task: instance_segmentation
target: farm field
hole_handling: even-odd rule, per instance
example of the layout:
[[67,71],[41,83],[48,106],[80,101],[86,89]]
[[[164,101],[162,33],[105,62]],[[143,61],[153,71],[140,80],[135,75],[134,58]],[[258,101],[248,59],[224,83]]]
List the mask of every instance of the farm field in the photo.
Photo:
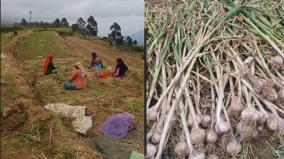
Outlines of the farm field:
[[[1,60],[1,111],[5,114],[9,109],[14,109],[14,115],[10,115],[1,122],[1,158],[9,159],[16,158],[64,158],[68,159],[75,158],[103,158],[99,151],[85,143],[86,138],[96,138],[102,135],[98,133],[98,129],[108,116],[115,113],[124,112],[129,112],[135,115],[135,121],[137,126],[144,125],[144,61],[141,52],[130,52],[108,47],[105,41],[97,39],[89,40],[81,38],[77,36],[60,36],[56,31],[32,30],[19,31],[17,36],[10,38],[11,32],[1,34],[1,53],[5,54],[7,58]],[[78,105],[87,106],[87,114],[92,115],[93,126],[86,136],[82,136],[74,132],[71,125],[71,120],[57,115],[43,107],[46,103],[64,103],[72,105]],[[126,77],[104,79],[96,78],[93,71],[88,69],[91,59],[91,54],[94,50],[101,59],[106,69],[107,68],[115,69],[116,58],[122,58],[128,66],[129,70]],[[71,71],[77,61],[81,62],[87,71],[87,88],[79,91],[68,91],[63,89],[63,82],[71,76]],[[52,53],[54,57],[54,63],[58,73],[47,76],[40,75],[44,59],[47,53]],[[139,140],[133,150],[143,153],[144,140]],[[145,132],[139,131],[140,135],[143,136]]]

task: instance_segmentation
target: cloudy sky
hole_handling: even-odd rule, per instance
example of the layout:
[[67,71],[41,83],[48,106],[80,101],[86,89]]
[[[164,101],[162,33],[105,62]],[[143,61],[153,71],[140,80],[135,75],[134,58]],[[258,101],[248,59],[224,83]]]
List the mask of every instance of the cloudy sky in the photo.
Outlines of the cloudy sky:
[[98,23],[99,31],[99,35],[103,36],[108,34],[110,25],[114,22],[117,22],[121,26],[123,35],[130,35],[144,28],[144,0],[1,0],[1,19],[2,23],[7,23],[20,22],[22,18],[29,20],[29,11],[32,10],[32,20],[53,22],[57,18],[61,19],[62,17],[66,17],[69,23],[74,24],[79,17],[81,17],[86,21],[89,16],[92,15]]

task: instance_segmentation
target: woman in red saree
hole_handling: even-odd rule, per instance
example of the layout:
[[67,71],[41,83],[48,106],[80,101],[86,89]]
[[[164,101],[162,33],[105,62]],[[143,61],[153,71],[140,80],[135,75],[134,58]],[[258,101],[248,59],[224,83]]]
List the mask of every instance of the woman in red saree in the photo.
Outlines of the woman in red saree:
[[45,60],[43,68],[43,73],[46,75],[52,74],[52,71],[57,68],[54,67],[53,61],[52,63],[53,57],[54,56],[50,53],[49,52]]

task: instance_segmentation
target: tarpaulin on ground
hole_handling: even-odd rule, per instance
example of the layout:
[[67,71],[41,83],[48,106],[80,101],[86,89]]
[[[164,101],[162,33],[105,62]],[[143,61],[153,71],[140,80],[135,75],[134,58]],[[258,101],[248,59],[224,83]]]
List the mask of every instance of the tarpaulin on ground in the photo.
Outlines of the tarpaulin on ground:
[[132,129],[133,129],[134,118],[136,118],[131,113],[123,112],[125,113],[120,113],[112,115],[109,117],[107,119],[100,129],[99,130],[101,133],[114,139],[119,139],[127,135],[128,131]]

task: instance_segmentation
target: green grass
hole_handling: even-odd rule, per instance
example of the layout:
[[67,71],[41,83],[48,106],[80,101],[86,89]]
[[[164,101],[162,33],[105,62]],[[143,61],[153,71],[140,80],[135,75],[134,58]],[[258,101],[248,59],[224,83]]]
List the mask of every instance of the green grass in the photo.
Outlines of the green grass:
[[53,148],[51,150],[52,156],[56,157],[54,158],[70,159],[75,159],[76,157],[75,158],[76,152],[76,147],[75,145],[67,144],[58,143],[56,144],[55,144]]
[[[56,117],[45,123],[46,122],[40,121],[36,122],[34,126],[30,129],[23,132],[17,134],[16,137],[10,136],[12,137],[8,140],[4,140],[4,144],[0,144],[2,149],[8,148],[11,146],[16,150],[20,150],[24,148],[28,148],[36,150],[43,150],[46,154],[52,158],[56,158],[69,159],[75,158],[75,155],[77,151],[76,147],[78,147],[76,145],[68,143],[71,141],[66,140],[65,135],[62,133],[67,133],[70,135],[71,130],[70,128],[66,129],[66,126],[72,122],[68,119],[63,118],[59,117]],[[54,131],[50,139],[49,129],[47,123],[52,126],[53,131]]]
[[1,84],[1,108],[4,108],[11,107],[15,102],[16,99],[25,94],[18,89],[15,89],[15,80],[12,74],[13,73],[9,71],[4,64],[4,61],[1,61],[1,82],[2,80],[3,84]]
[[18,136],[23,144],[28,145],[33,147],[34,146],[38,146],[39,143],[40,145],[40,136],[44,134],[49,132],[49,130],[46,124],[41,121],[40,121],[36,123],[34,127],[33,127],[28,131],[22,132],[24,133],[19,133]]
[[72,30],[72,28],[70,27],[68,28],[48,28],[48,30],[58,31],[65,32],[71,32]]
[[131,112],[134,112],[135,117],[138,119],[139,119],[139,121],[144,118],[144,113],[143,113],[139,113],[142,111],[143,112],[143,107],[141,111],[141,108],[140,105],[144,105],[144,101],[142,100],[141,100],[134,98],[135,99],[130,99],[129,102],[125,103],[124,108],[125,106],[125,109]]
[[4,64],[4,60],[1,60],[1,79],[5,81],[8,81],[12,79],[12,77],[8,70],[7,69]]
[[13,35],[12,34],[11,32],[7,33],[1,33],[1,48],[5,46],[5,45],[9,40],[9,36]]
[[16,36],[14,36],[14,32],[1,32],[1,49],[6,46],[6,44],[14,38],[27,31],[25,30],[17,30],[18,35]]
[[36,31],[35,33],[34,31],[32,36],[28,38],[25,38],[21,43],[20,47],[17,47],[16,52],[17,57],[20,59],[25,60],[32,59],[36,59],[40,56],[45,57],[49,52],[53,54],[57,57],[63,57],[67,54],[69,50],[65,47],[62,45],[60,45],[60,43],[56,37],[55,32],[49,31]]

